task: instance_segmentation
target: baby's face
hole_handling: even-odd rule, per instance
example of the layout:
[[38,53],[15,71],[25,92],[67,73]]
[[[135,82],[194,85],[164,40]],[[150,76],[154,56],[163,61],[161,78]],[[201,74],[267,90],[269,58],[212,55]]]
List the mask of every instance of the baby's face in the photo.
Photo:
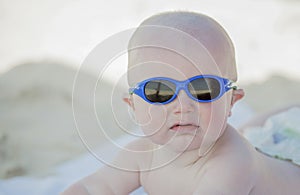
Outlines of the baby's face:
[[[161,145],[165,145],[173,150],[177,152],[188,150],[198,149],[214,143],[224,131],[227,123],[227,117],[231,107],[231,90],[223,95],[220,99],[210,103],[201,103],[191,99],[184,90],[181,90],[176,99],[169,103],[164,105],[158,104],[150,104],[134,93],[132,97],[133,108],[135,113],[135,117],[145,135],[155,143]],[[139,49],[131,53],[132,57],[130,63],[134,64],[129,71],[130,78],[132,83],[137,83],[150,78],[157,77],[165,77],[181,81],[199,75],[214,75],[224,77],[224,76],[210,55],[201,55],[201,59],[197,54],[197,50],[193,50],[193,48],[189,48],[189,59],[173,51],[160,48],[152,48],[148,47]]]

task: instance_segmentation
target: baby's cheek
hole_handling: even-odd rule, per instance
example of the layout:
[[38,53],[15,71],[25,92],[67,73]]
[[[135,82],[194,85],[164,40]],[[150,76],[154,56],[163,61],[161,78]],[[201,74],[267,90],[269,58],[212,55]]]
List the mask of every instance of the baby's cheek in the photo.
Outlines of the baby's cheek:
[[210,103],[201,104],[199,107],[199,115],[200,125],[203,130],[208,133],[210,133],[212,131],[222,130],[227,120],[228,110],[226,107],[226,102],[225,102],[220,99],[219,100],[214,102]]
[[210,109],[207,110],[207,114],[205,116],[206,130],[207,128],[208,133],[214,133],[217,135],[219,135],[223,130],[226,126],[227,122],[228,110],[226,102],[222,99],[219,99],[219,100],[212,103],[211,102]]
[[142,129],[143,130],[145,135],[152,135],[158,132],[165,125],[166,121],[166,112],[163,106],[158,105],[150,104],[146,102],[138,102],[140,103],[135,106],[135,116],[138,124]]
[[199,115],[200,125],[202,129],[206,131],[209,127],[211,125],[212,113],[212,108],[211,104],[207,103],[207,104],[202,105],[200,108],[199,114],[197,115]]

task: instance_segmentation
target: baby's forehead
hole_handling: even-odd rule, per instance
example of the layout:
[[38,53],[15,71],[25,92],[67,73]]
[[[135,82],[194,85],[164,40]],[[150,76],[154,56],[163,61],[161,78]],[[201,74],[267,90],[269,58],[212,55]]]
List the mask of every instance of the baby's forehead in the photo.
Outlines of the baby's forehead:
[[229,78],[228,72],[234,72],[234,69],[230,71],[229,70],[232,66],[228,66],[226,60],[227,56],[222,56],[221,61],[217,53],[212,53],[202,44],[200,42],[185,34],[181,35],[168,36],[168,32],[163,38],[163,32],[159,32],[160,37],[156,39],[157,34],[151,38],[147,37],[141,41],[139,45],[137,45],[129,50],[129,71],[136,74],[128,74],[133,76],[136,78],[144,75],[147,79],[146,75],[150,77],[173,75],[177,77],[183,76],[188,77],[204,74],[209,74]]
[[[143,47],[131,51],[132,53],[130,59],[131,64],[128,71],[134,72],[136,76],[136,74],[143,74],[152,75],[152,77],[159,76],[173,75],[177,77],[185,76],[186,77],[191,77],[196,75],[205,74],[211,74],[221,76],[223,76],[223,70],[219,67],[211,56],[205,50],[201,52],[189,48],[189,50],[183,49],[183,51],[180,49],[174,50],[170,48],[148,47]],[[185,52],[188,51],[188,53]]]
[[232,80],[236,80],[236,73],[234,51],[231,41],[223,28],[216,22],[209,17],[197,14],[189,13],[180,14],[176,13],[171,13],[152,17],[143,22],[136,31],[130,41],[129,48],[129,68],[141,64],[146,64],[149,62],[154,61],[171,65],[178,69],[191,67],[187,64],[194,66],[199,69],[214,69],[216,73],[214,74],[222,74]]

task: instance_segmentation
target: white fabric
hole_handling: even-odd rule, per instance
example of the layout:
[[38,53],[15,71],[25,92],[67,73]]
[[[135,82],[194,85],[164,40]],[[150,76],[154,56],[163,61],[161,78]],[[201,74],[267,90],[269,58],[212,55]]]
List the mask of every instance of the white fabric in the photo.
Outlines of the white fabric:
[[263,152],[272,156],[277,157],[283,159],[290,160],[296,164],[300,164],[300,122],[299,118],[300,114],[300,108],[296,107],[288,110],[284,112],[279,113],[268,118],[264,125],[259,127],[251,127],[245,130],[245,136],[252,144]]

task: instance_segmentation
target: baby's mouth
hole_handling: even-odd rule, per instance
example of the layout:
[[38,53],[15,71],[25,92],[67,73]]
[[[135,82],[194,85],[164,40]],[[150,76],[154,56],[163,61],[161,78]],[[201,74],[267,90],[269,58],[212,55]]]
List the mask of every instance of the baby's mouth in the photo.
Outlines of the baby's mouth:
[[199,126],[191,123],[186,123],[188,124],[174,124],[170,129],[174,131],[180,131],[184,130],[187,131],[191,131],[195,130],[199,128]]

